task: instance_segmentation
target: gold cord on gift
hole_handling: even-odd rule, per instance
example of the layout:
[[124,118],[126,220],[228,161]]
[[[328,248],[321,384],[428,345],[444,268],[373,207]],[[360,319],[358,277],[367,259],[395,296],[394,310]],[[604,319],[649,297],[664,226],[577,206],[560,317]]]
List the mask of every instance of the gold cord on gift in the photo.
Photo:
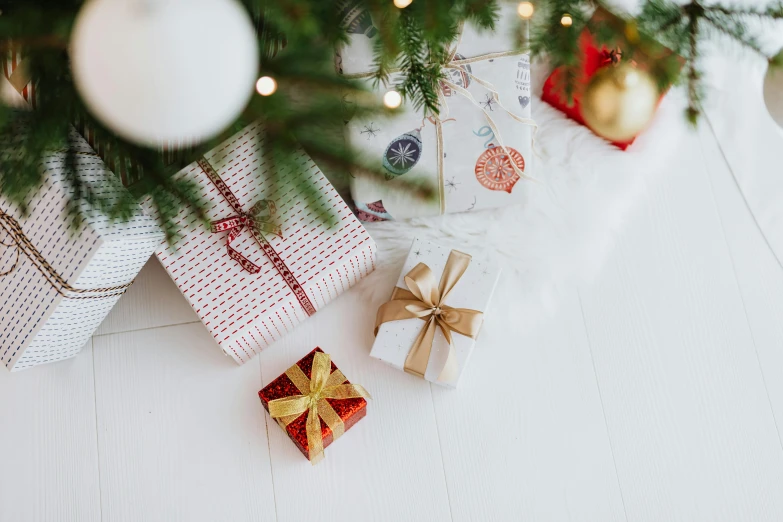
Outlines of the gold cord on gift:
[[375,336],[383,323],[414,318],[422,319],[425,324],[407,355],[404,367],[405,371],[423,378],[428,366],[436,328],[440,328],[450,347],[446,362],[440,370],[438,380],[444,382],[453,382],[459,374],[453,344],[452,331],[474,339],[479,333],[483,320],[483,312],[470,309],[454,308],[444,304],[449,294],[464,274],[472,259],[470,255],[452,249],[438,285],[432,271],[425,263],[419,263],[404,278],[407,289],[395,287],[391,300],[380,307],[376,317]]
[[71,299],[98,299],[122,295],[132,284],[132,282],[120,286],[88,289],[80,289],[72,287],[47,261],[24,233],[19,223],[11,216],[0,209],[0,227],[10,238],[11,244],[3,242],[2,246],[16,248],[16,260],[10,269],[0,273],[0,277],[9,275],[17,269],[19,264],[20,254],[24,254],[57,292],[61,296]]
[[[444,187],[445,171],[443,156],[444,142],[443,138],[442,123],[448,115],[448,106],[443,88],[447,87],[464,97],[482,111],[498,142],[498,147],[502,149],[507,156],[509,153],[495,121],[485,108],[465,89],[448,80],[442,79],[439,83],[437,92],[440,108],[440,114],[431,117],[435,127],[438,159],[437,163],[440,206],[440,214],[446,214]],[[456,69],[470,77],[471,79],[489,90],[493,100],[498,106],[516,121],[533,127],[532,146],[535,154],[535,136],[538,126],[533,119],[521,117],[506,108],[501,102],[496,88],[489,82],[483,81],[461,67],[472,63],[525,54],[525,50],[516,50],[501,52],[488,53],[470,58],[456,59],[458,47],[461,41],[464,25],[460,25],[457,39],[451,48],[444,67],[446,69]],[[371,72],[343,75],[349,79],[361,79],[375,77],[376,73]],[[510,166],[521,179],[532,180],[513,161],[509,161]],[[401,72],[402,68],[392,68],[387,73],[391,74]]]
[[372,398],[362,386],[353,384],[344,384],[347,379],[339,369],[330,374],[331,368],[330,355],[316,351],[312,364],[311,377],[309,379],[297,364],[292,365],[285,373],[302,394],[273,400],[268,403],[270,416],[277,419],[284,427],[298,418],[302,413],[307,412],[306,428],[309,458],[312,465],[322,460],[324,451],[321,418],[332,431],[334,441],[346,431],[342,420],[326,399]]

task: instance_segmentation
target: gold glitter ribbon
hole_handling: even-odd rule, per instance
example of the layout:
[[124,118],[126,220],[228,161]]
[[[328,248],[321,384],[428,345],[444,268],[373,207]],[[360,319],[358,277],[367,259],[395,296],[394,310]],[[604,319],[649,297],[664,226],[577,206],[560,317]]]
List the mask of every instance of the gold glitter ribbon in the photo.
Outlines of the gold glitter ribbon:
[[0,246],[16,249],[16,258],[11,268],[0,273],[0,277],[9,275],[18,268],[20,254],[24,254],[57,292],[63,297],[73,299],[94,299],[112,297],[121,295],[131,286],[133,282],[118,286],[90,289],[80,289],[72,287],[47,261],[24,233],[19,222],[0,208],[0,229],[5,231],[11,240],[10,244],[0,242]]
[[376,319],[375,336],[383,323],[414,318],[422,319],[426,323],[414,342],[406,358],[404,367],[405,371],[423,378],[429,363],[436,328],[439,327],[448,343],[449,351],[446,362],[439,372],[438,381],[451,382],[456,378],[458,370],[451,332],[458,333],[474,339],[479,333],[483,320],[483,312],[470,309],[454,308],[444,304],[449,294],[459,281],[471,262],[472,256],[452,249],[438,285],[432,271],[425,263],[419,263],[404,278],[407,289],[395,287],[391,300],[379,308]]
[[[439,198],[440,214],[446,214],[445,193],[445,170],[443,158],[444,141],[443,137],[442,122],[447,119],[449,110],[444,91],[445,86],[464,97],[483,112],[488,124],[498,141],[498,145],[509,158],[509,164],[521,179],[531,179],[510,159],[510,155],[495,121],[486,109],[465,89],[448,80],[440,79],[437,94],[441,108],[440,114],[432,116],[436,132],[437,171],[439,186]],[[501,103],[497,90],[492,83],[483,80],[468,72],[461,66],[481,61],[489,61],[498,58],[524,54],[524,50],[516,50],[483,54],[472,58],[456,59],[457,49],[461,41],[463,30],[462,24],[459,29],[457,40],[451,48],[447,59],[443,68],[458,70],[489,90],[495,103],[516,121],[534,127],[533,146],[535,151],[535,131],[537,124],[533,119],[521,117],[509,110]],[[371,72],[343,75],[349,79],[361,79],[375,77],[376,73]],[[402,68],[392,68],[387,73],[391,74],[401,72]]]
[[292,365],[285,373],[299,390],[301,394],[269,401],[269,414],[285,427],[298,418],[302,413],[307,412],[306,428],[309,456],[311,464],[315,464],[323,458],[324,454],[321,419],[329,426],[333,435],[333,441],[339,438],[345,431],[344,424],[342,420],[326,399],[371,398],[369,393],[360,385],[343,383],[347,380],[339,369],[330,374],[331,366],[330,355],[316,351],[312,365],[311,376],[309,379],[297,364]]

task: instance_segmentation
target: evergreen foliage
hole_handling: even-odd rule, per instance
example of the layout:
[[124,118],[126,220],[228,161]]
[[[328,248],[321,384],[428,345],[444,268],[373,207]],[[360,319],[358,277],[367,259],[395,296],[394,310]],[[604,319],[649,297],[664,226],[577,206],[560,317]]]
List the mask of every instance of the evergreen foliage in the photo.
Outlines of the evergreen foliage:
[[[370,115],[387,110],[357,82],[342,77],[334,68],[334,49],[349,39],[342,15],[346,3],[357,3],[368,11],[379,34],[373,40],[377,81],[384,81],[395,68],[405,73],[398,90],[413,106],[432,114],[438,114],[438,81],[444,76],[442,65],[463,22],[493,30],[501,0],[417,0],[400,10],[389,0],[241,0],[257,26],[262,60],[259,73],[276,78],[279,88],[272,97],[255,95],[241,116],[223,135],[200,145],[168,165],[160,152],[132,144],[118,137],[91,116],[74,87],[68,62],[68,40],[82,0],[0,0],[0,49],[3,53],[18,52],[29,58],[29,70],[38,94],[36,110],[24,111],[0,105],[0,133],[10,136],[25,127],[25,140],[7,139],[0,153],[0,193],[22,207],[42,181],[38,162],[45,150],[63,148],[72,122],[86,122],[108,149],[116,166],[133,162],[140,166],[144,176],[131,186],[132,197],[108,203],[82,183],[76,171],[67,173],[76,199],[84,200],[113,218],[125,219],[138,198],[151,196],[170,238],[177,234],[174,218],[186,204],[199,214],[203,209],[192,184],[172,175],[251,121],[262,120],[265,124],[265,144],[270,161],[282,165],[292,163],[296,150],[302,145],[318,164],[342,172],[360,169],[371,175],[382,175],[379,165],[365,163],[360,154],[344,143],[341,130],[349,115]],[[733,7],[694,1],[684,4],[663,0],[646,0],[639,15],[589,28],[599,42],[611,42],[621,38],[626,44],[624,55],[640,51],[655,57],[662,43],[677,54],[653,63],[651,71],[661,86],[682,80],[687,85],[689,104],[687,116],[692,122],[697,118],[702,97],[700,62],[704,39],[719,33],[760,54],[764,53],[749,29],[749,21],[771,22],[783,18],[783,5],[779,3],[764,7]],[[602,0],[536,0],[530,41],[509,34],[509,47],[530,48],[534,55],[545,55],[553,66],[566,65],[566,90],[573,93],[579,63],[578,38],[596,7],[612,11]],[[411,197],[433,197],[433,187],[408,184]],[[572,16],[573,24],[568,28],[559,23],[564,12]],[[303,191],[303,199],[313,202],[312,189]]]

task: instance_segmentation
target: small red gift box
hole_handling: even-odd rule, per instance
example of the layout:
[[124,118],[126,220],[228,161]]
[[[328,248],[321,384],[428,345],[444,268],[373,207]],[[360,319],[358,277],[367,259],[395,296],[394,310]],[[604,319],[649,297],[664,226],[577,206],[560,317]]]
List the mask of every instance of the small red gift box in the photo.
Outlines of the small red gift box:
[[[599,69],[614,64],[617,60],[622,59],[622,49],[630,47],[628,41],[623,39],[619,40],[614,48],[608,47],[597,43],[589,31],[585,29],[581,34],[579,40],[579,49],[582,54],[581,69],[577,74],[575,87],[570,105],[564,88],[563,67],[556,68],[545,81],[542,92],[542,100],[563,112],[570,118],[589,128],[583,117],[580,105],[581,91]],[[670,59],[674,56],[671,51],[646,37],[640,36],[645,42],[647,50],[653,51],[654,56],[650,56],[637,52],[634,56],[634,60],[641,69],[647,69],[648,62],[664,59]],[[588,26],[596,26],[612,22],[617,27],[622,21],[606,10],[598,9],[590,21]],[[635,137],[625,142],[613,141],[611,142],[623,151],[634,142]],[[666,90],[662,90],[659,102],[665,94]]]
[[320,348],[316,348],[259,392],[259,396],[265,408],[287,433],[299,450],[314,464],[322,458],[324,449],[366,415],[368,393],[361,386],[351,384],[337,367]]

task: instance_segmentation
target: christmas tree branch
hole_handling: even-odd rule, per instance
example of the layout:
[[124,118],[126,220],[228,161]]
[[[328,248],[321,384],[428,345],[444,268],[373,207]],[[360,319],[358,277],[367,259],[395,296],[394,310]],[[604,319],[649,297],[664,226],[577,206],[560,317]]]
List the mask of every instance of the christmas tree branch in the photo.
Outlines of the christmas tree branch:
[[[129,187],[133,197],[109,199],[80,177],[73,154],[67,155],[67,177],[73,192],[72,212],[87,206],[116,219],[127,218],[139,199],[148,198],[157,210],[168,237],[176,237],[179,212],[187,208],[202,220],[207,219],[195,185],[175,175],[178,171],[247,123],[260,120],[265,126],[265,142],[273,162],[282,168],[295,170],[302,144],[318,162],[367,176],[383,176],[378,159],[368,160],[341,139],[346,118],[388,115],[375,96],[361,83],[350,81],[335,72],[334,49],[358,36],[346,23],[347,13],[368,13],[366,35],[372,49],[375,80],[399,91],[410,105],[427,113],[439,113],[438,94],[445,64],[460,28],[465,22],[489,31],[495,27],[501,0],[415,0],[402,10],[390,0],[242,0],[258,32],[258,47],[261,52],[260,74],[274,77],[280,88],[270,97],[254,96],[243,115],[230,125],[224,134],[180,155],[173,164],[158,151],[139,146],[118,137],[89,114],[71,79],[67,48],[73,23],[84,0],[0,0],[0,51],[24,55],[37,95],[33,112],[17,111],[0,105],[0,133],[5,141],[0,153],[0,194],[22,207],[43,180],[39,162],[48,151],[66,148],[72,123],[85,122],[103,147],[101,151],[117,175],[124,175],[130,163],[143,176]],[[529,42],[525,40],[524,23],[517,24],[516,46],[529,46],[533,54],[546,56],[553,66],[563,66],[562,88],[570,99],[581,78],[580,33],[587,28],[599,44],[622,40],[624,56],[632,60],[635,53],[648,55],[649,72],[662,88],[679,79],[686,83],[688,101],[687,118],[695,122],[703,95],[700,62],[704,39],[715,32],[757,53],[765,54],[749,23],[773,23],[783,19],[783,4],[752,6],[704,5],[697,0],[681,5],[668,0],[643,0],[640,16],[593,24],[589,13],[596,8],[611,10],[606,0],[537,0]],[[414,197],[432,197],[432,187],[404,183],[403,178],[398,183]],[[319,201],[314,192],[303,186],[302,199],[314,205]],[[661,52],[663,43],[683,59]],[[771,64],[783,61],[783,55],[768,58]],[[14,133],[25,126],[24,140]]]

